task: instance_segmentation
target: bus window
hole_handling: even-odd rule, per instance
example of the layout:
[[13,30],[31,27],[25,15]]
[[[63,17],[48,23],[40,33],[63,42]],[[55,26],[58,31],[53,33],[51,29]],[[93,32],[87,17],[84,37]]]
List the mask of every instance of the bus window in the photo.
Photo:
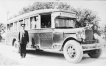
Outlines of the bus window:
[[17,31],[19,31],[20,27],[20,22],[18,20],[17,25]]
[[10,25],[8,23],[7,25],[7,29],[9,32],[10,28]]
[[37,28],[37,16],[32,16],[34,17],[30,17],[31,27],[31,29],[33,29]]
[[29,18],[25,18],[24,20],[25,26],[25,30],[29,30],[30,29],[30,25]]
[[17,22],[14,22],[14,31],[17,31]]
[[75,21],[73,19],[67,18],[63,18],[57,17],[55,20],[55,27],[58,28],[74,28],[75,26]]
[[19,30],[22,30],[21,24],[23,23],[23,20],[19,20],[19,26],[18,24]]
[[13,23],[10,23],[10,31],[13,31]]
[[43,14],[45,15],[41,15],[41,28],[50,28],[51,26],[51,14]]

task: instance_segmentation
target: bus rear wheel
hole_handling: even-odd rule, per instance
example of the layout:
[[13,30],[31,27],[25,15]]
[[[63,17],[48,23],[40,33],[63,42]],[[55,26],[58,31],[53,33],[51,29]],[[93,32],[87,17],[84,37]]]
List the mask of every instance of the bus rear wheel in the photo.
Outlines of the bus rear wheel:
[[102,52],[102,49],[97,49],[89,51],[88,55],[92,58],[99,58]]
[[13,39],[12,44],[13,47],[15,44],[16,39]]
[[77,63],[80,62],[83,56],[83,52],[82,48],[79,43],[73,40],[70,40],[66,42],[64,47],[63,50],[64,56],[66,60],[73,63]]
[[20,46],[17,40],[15,38],[15,42],[14,40],[12,45],[17,49],[18,53],[19,51],[19,46]]

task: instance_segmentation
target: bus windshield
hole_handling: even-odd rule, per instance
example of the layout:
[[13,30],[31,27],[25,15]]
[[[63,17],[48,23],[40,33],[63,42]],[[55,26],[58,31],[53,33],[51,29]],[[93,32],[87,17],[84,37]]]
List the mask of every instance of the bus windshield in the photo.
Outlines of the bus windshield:
[[75,27],[75,23],[73,19],[69,18],[56,18],[55,21],[55,28],[74,28]]

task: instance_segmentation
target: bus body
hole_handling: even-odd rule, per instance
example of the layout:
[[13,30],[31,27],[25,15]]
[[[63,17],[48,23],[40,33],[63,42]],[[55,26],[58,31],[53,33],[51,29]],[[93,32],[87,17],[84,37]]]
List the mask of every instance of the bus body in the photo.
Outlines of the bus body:
[[[50,50],[63,51],[63,53],[65,57],[69,62],[73,62],[75,63],[80,62],[80,61],[82,58],[82,54],[86,52],[87,52],[90,57],[96,56],[94,57],[99,57],[101,50],[100,51],[101,45],[100,46],[99,42],[98,38],[95,37],[92,29],[84,28],[86,27],[76,28],[76,17],[75,13],[63,10],[49,9],[45,9],[43,10],[38,10],[22,15],[9,20],[9,21],[7,25],[7,29],[6,34],[7,32],[6,39],[6,43],[11,45],[15,45],[15,42],[18,42],[18,35],[19,31],[23,28],[20,25],[21,23],[25,23],[25,30],[27,30],[29,34],[29,43],[27,44],[27,48],[32,48],[44,50],[48,49]],[[99,51],[98,56],[97,56],[91,52],[97,52],[95,51]]]

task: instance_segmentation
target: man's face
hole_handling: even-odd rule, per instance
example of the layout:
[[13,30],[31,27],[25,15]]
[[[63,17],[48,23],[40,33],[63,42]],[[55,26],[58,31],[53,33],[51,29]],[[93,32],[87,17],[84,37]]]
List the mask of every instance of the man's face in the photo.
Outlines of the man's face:
[[24,31],[25,26],[26,25],[21,25],[21,26]]
[[25,27],[25,26],[22,27],[24,31]]
[[25,27],[25,25],[22,25],[22,27]]

